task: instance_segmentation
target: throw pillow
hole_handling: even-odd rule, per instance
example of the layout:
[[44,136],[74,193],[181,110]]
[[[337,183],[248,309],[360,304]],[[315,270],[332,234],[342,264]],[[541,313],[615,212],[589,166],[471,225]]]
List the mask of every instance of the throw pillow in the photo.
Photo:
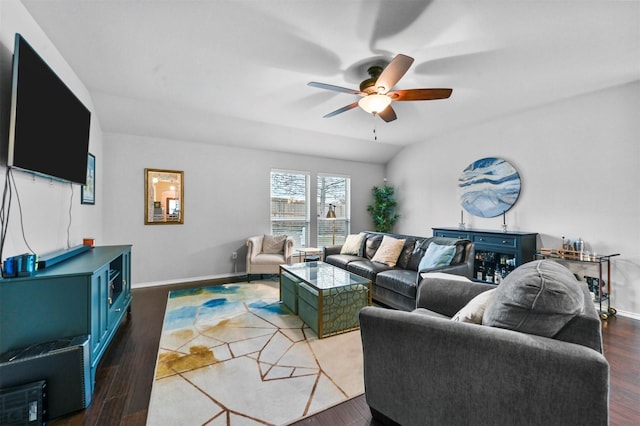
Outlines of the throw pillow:
[[363,254],[368,259],[372,259],[379,247],[381,243],[383,236],[378,234],[367,237],[365,243],[365,248]]
[[397,261],[396,266],[402,269],[409,269],[409,265],[415,246],[415,240],[411,239],[407,239],[403,248],[399,256]]
[[270,235],[264,235],[263,242],[262,251],[263,253],[278,254],[284,252],[284,246],[287,236],[285,235],[274,236]]
[[482,324],[483,315],[487,306],[491,301],[496,290],[495,288],[483,292],[479,294],[472,299],[459,311],[451,318],[454,321],[478,324]]
[[431,241],[431,237],[426,239],[420,239],[415,242],[413,251],[411,257],[407,266],[407,269],[417,271],[420,261],[424,255],[428,246]]
[[581,286],[571,271],[557,262],[550,260],[539,260],[525,263],[507,275],[497,288],[493,300],[484,312],[483,321],[484,325],[508,329],[548,337],[553,337],[571,320],[584,310],[584,297]]
[[428,247],[418,266],[418,271],[423,271],[437,267],[449,265],[455,254],[456,245],[441,245],[432,242]]
[[364,233],[348,235],[341,249],[340,254],[347,255],[359,255],[361,248],[365,236]]
[[381,244],[373,257],[370,261],[377,262],[386,264],[392,267],[396,265],[397,260],[403,248],[405,243],[405,239],[398,239],[385,235],[382,240]]

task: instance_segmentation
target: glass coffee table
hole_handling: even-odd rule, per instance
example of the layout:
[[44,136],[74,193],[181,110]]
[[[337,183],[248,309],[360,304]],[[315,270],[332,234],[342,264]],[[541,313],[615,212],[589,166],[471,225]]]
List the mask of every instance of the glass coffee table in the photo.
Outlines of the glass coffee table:
[[371,281],[367,279],[332,265],[320,261],[314,262],[297,263],[290,265],[280,265],[280,299],[292,312],[296,314],[321,338],[353,330],[359,328],[359,312],[362,307],[371,305]]

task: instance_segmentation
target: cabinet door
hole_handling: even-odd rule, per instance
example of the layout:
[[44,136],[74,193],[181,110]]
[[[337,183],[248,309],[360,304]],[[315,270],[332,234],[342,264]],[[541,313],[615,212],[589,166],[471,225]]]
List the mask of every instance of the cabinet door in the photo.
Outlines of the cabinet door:
[[108,330],[108,296],[109,268],[107,264],[92,274],[91,287],[91,342],[92,366],[104,343],[104,340]]

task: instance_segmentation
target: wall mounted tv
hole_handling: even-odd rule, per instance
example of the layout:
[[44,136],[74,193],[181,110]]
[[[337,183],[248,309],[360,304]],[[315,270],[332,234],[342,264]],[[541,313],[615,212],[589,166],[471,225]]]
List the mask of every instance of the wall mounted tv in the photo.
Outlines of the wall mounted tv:
[[12,89],[8,159],[7,166],[62,181],[82,184],[86,183],[91,113],[20,34],[16,34],[12,71]]

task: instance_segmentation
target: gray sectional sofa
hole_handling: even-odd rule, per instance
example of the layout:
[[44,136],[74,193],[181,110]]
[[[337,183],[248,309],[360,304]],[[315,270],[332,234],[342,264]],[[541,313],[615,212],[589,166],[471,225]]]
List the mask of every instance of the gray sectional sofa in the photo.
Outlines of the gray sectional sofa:
[[432,277],[425,278],[419,288],[416,308],[412,313],[371,306],[363,308],[359,313],[364,357],[365,396],[373,416],[384,424],[419,425],[608,425],[610,367],[603,353],[601,323],[587,287],[581,283],[564,267],[550,260],[528,262],[510,273],[499,286]]
[[[343,245],[328,246],[323,248],[323,261],[364,277],[372,281],[372,296],[375,301],[396,309],[408,311],[415,309],[417,289],[422,279],[422,272],[441,272],[464,276],[468,278],[472,277],[475,252],[473,243],[468,240],[464,240],[442,237],[425,237],[367,231],[363,233],[364,237],[357,254],[340,254]],[[455,252],[449,264],[419,271],[420,263],[431,242],[441,246],[455,246]],[[372,261],[385,235],[406,241],[394,267],[384,263]]]

